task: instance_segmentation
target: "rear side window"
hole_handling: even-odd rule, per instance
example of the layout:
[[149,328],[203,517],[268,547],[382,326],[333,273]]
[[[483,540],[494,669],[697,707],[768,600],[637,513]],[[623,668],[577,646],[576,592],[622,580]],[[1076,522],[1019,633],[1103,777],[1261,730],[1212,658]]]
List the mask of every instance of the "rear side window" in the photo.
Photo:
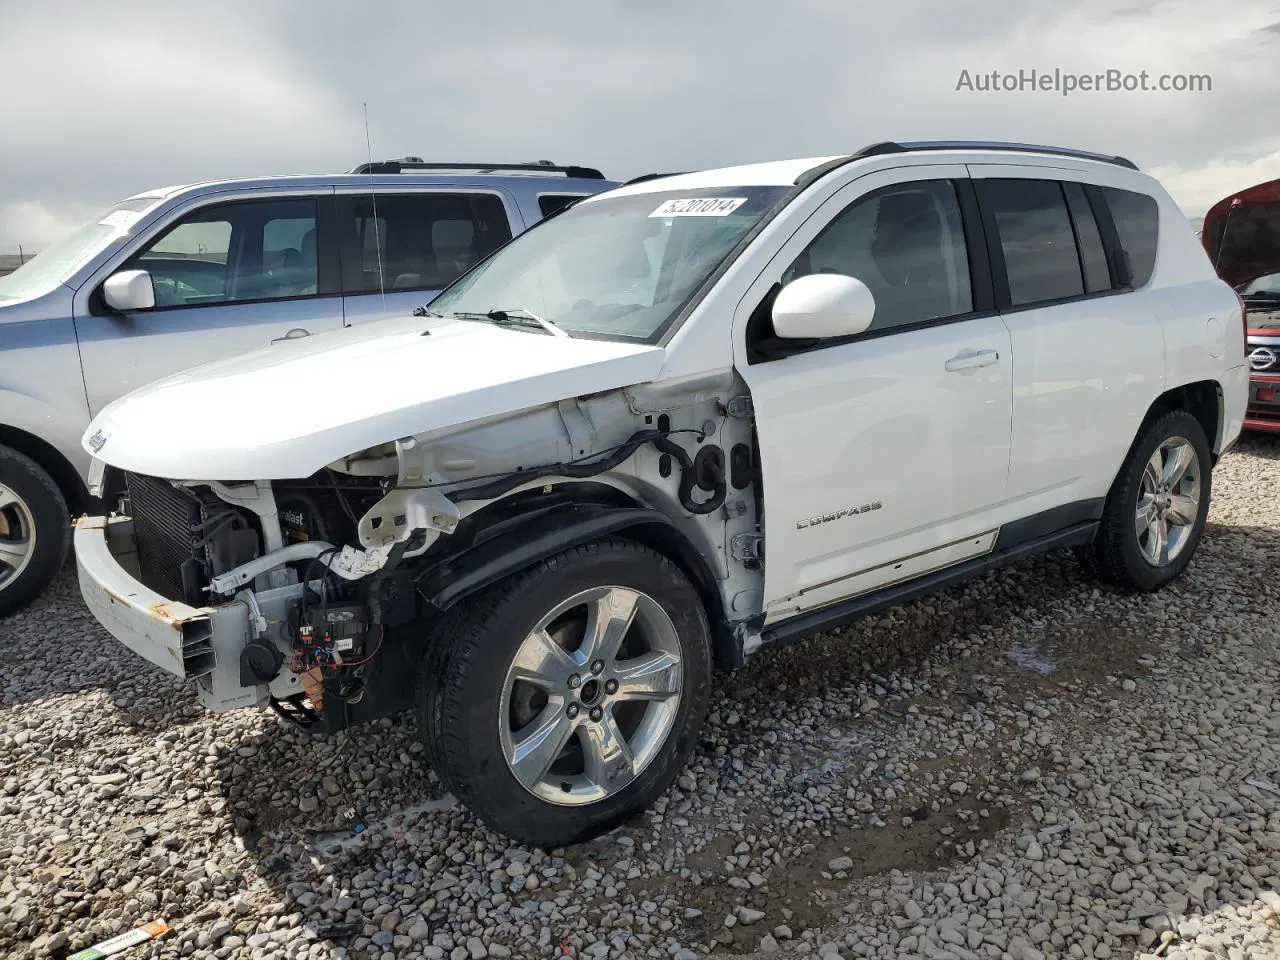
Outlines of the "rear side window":
[[1063,189],[1057,181],[1031,179],[983,179],[976,182],[983,201],[993,217],[1006,268],[1011,305],[1018,306],[1081,295],[1085,292],[1081,263]]
[[375,196],[351,196],[340,218],[348,232],[348,243],[344,246],[343,267],[344,293],[363,293],[399,290],[423,290],[442,289],[512,237],[505,208],[500,198],[492,194],[455,194],[435,193],[407,194],[379,193]]
[[1132,284],[1136,288],[1144,285],[1150,280],[1154,267],[1158,238],[1158,205],[1150,195],[1115,188],[1103,187],[1102,193],[1109,207],[1122,248],[1128,256],[1133,277]]
[[1105,249],[1096,220],[1083,188],[1079,183],[1069,182],[1063,185],[1075,232],[1078,251],[1083,269],[1086,291],[1090,293],[1107,291],[1113,287]]
[[866,283],[876,300],[872,330],[900,327],[965,314],[973,310],[968,258],[960,208],[954,185],[946,179],[904,183],[873,192],[852,202],[818,235],[783,275],[784,285],[801,276],[829,272],[854,277]]
[[538,196],[539,211],[543,217],[551,215],[582,196],[578,194],[542,194]]

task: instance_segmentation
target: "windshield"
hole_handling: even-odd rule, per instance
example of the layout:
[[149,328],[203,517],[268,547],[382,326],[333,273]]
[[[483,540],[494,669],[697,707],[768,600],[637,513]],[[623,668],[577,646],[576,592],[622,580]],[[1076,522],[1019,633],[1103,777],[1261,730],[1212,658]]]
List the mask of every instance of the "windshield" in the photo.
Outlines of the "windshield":
[[568,333],[656,341],[704,281],[714,272],[741,238],[770,212],[786,186],[706,188],[610,197],[580,203],[522,235],[447,289],[430,304],[430,311],[445,315],[523,310],[542,317]]
[[1270,274],[1265,276],[1257,278],[1246,285],[1242,292],[1244,296],[1259,296],[1271,298],[1280,298],[1280,274]]
[[86,264],[112,240],[127,233],[142,213],[160,201],[159,197],[145,197],[125,201],[115,205],[93,220],[47,248],[7,276],[0,277],[0,300],[25,298],[40,295],[57,286]]

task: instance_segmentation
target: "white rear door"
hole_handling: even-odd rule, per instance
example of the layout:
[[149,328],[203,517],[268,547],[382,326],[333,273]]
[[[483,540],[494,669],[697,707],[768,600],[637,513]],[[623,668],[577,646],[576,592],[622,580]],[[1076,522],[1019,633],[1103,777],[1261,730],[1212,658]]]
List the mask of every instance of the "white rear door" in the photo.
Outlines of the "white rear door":
[[[994,282],[1013,344],[1013,416],[1009,489],[1009,517],[1022,517],[1076,503],[1098,511],[1153,399],[1164,390],[1165,346],[1161,322],[1142,293],[1118,288],[1105,248],[1106,235],[1112,229],[1102,190],[1073,180],[1070,170],[1010,165],[971,165],[970,169],[997,255],[993,259]],[[1138,286],[1146,283],[1151,271],[1135,249],[1132,268],[1145,271]]]

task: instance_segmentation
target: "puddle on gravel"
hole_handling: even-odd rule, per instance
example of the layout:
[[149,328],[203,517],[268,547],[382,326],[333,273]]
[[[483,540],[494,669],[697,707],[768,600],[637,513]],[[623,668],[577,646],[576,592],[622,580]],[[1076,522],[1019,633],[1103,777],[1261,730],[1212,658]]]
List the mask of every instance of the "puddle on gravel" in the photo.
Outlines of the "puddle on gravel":
[[[826,928],[838,919],[847,900],[844,892],[850,883],[863,878],[888,875],[892,870],[926,874],[969,858],[965,844],[993,840],[1018,815],[1013,811],[986,804],[969,795],[936,813],[928,808],[895,810],[886,826],[875,828],[841,824],[815,836],[805,849],[771,871],[770,886],[756,890],[743,890],[728,886],[724,863],[751,828],[718,836],[706,849],[689,857],[689,867],[712,872],[712,877],[700,884],[687,884],[676,894],[682,904],[702,910],[702,916],[685,921],[685,940],[707,943],[715,937],[718,950],[754,949],[760,937],[778,923],[786,923],[796,931]],[[739,905],[765,910],[768,916],[759,926],[724,928],[724,921]],[[837,876],[828,866],[837,857],[848,857],[853,864]],[[911,826],[902,826],[902,818],[914,816]]]
[[1019,666],[1025,669],[1031,670],[1044,676],[1051,676],[1059,669],[1056,661],[1044,654],[1038,647],[1021,643],[1016,643],[1006,654]]

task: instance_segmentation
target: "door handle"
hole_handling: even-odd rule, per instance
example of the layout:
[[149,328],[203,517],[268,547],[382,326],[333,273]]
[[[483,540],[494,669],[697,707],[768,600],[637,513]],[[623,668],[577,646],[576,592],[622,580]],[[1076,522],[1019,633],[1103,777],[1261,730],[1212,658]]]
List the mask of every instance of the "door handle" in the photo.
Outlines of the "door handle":
[[269,342],[273,343],[303,338],[310,335],[309,330],[299,327],[291,329],[281,337],[273,339]]
[[979,350],[962,353],[945,362],[944,369],[948,372],[961,372],[988,366],[995,364],[999,359],[999,353],[994,350]]

